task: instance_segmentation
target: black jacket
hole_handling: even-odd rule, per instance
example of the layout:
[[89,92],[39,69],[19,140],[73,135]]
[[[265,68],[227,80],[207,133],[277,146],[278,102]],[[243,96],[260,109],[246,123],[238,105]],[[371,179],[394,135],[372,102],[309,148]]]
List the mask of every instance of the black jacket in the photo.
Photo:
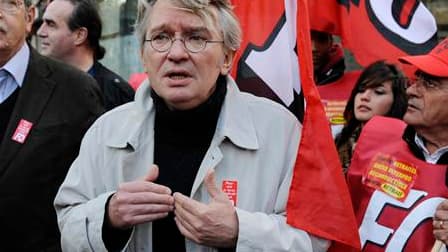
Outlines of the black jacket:
[[118,75],[113,72],[98,62],[95,62],[94,67],[95,72],[94,77],[98,84],[103,94],[105,108],[107,111],[112,109],[118,106],[123,104],[134,100],[134,96],[135,92],[127,82]]
[[[81,140],[86,131],[94,121],[103,111],[100,91],[94,79],[80,71],[61,63],[39,55],[35,50],[31,49],[30,59],[23,83],[8,124],[4,137],[0,143],[0,224],[2,231],[0,239],[0,251],[60,251],[60,238],[55,211],[53,207],[53,201],[59,187],[64,179],[71,164],[78,154]],[[22,118],[32,123],[31,129],[23,145],[11,139]]]

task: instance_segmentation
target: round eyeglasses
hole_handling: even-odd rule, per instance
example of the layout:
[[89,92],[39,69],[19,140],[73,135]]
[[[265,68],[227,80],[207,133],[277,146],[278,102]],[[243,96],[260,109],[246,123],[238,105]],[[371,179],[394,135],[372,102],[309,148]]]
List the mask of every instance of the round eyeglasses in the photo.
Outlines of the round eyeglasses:
[[8,13],[16,13],[19,8],[21,4],[16,0],[0,0],[0,10],[4,11]]
[[202,37],[195,35],[187,36],[183,38],[173,38],[165,34],[158,34],[149,39],[145,39],[145,42],[149,42],[151,46],[155,51],[160,52],[167,52],[173,45],[174,41],[178,40],[183,43],[185,49],[192,53],[197,53],[203,51],[208,43],[225,43],[222,41],[208,40]]

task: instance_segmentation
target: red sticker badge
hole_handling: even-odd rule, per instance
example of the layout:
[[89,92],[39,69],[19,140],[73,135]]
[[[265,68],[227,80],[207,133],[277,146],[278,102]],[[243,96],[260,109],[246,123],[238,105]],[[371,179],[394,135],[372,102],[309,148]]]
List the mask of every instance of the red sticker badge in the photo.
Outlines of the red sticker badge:
[[237,200],[237,187],[238,182],[236,181],[224,180],[222,183],[222,190],[228,197],[231,202],[232,200],[233,205],[236,206]]
[[363,183],[368,186],[383,192],[392,197],[402,202],[405,200],[417,177],[417,167],[414,165],[385,154],[379,153],[375,157],[371,162],[366,172],[363,177]]
[[33,125],[33,123],[23,119],[21,119],[18,126],[15,131],[11,139],[14,141],[15,141],[22,144],[24,143]]

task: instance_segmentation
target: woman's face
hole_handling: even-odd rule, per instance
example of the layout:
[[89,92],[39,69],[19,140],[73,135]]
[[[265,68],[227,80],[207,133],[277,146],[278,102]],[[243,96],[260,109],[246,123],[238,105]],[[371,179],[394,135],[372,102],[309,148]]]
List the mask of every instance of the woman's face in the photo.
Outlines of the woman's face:
[[354,106],[354,110],[355,118],[359,121],[364,123],[371,119],[375,115],[386,115],[390,110],[393,103],[393,96],[392,85],[391,81],[387,81],[376,87],[371,87],[361,90],[355,95]]

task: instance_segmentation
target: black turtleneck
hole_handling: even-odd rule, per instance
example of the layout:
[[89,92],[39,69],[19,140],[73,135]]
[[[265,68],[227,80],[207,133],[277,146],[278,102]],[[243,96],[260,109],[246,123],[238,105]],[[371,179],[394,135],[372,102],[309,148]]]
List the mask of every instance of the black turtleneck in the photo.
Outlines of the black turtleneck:
[[[225,77],[219,76],[217,83],[217,87],[207,101],[193,109],[180,111],[178,110],[170,110],[162,99],[153,91],[152,94],[156,111],[155,116],[154,141],[154,163],[159,166],[159,176],[155,182],[167,186],[174,192],[179,192],[185,195],[190,195],[193,183],[200,165],[212,140],[226,92],[226,86]],[[158,252],[171,251],[178,252],[185,251],[185,240],[175,224],[174,215],[172,213],[167,217],[153,222],[153,251]],[[169,242],[166,242],[168,237]]]

